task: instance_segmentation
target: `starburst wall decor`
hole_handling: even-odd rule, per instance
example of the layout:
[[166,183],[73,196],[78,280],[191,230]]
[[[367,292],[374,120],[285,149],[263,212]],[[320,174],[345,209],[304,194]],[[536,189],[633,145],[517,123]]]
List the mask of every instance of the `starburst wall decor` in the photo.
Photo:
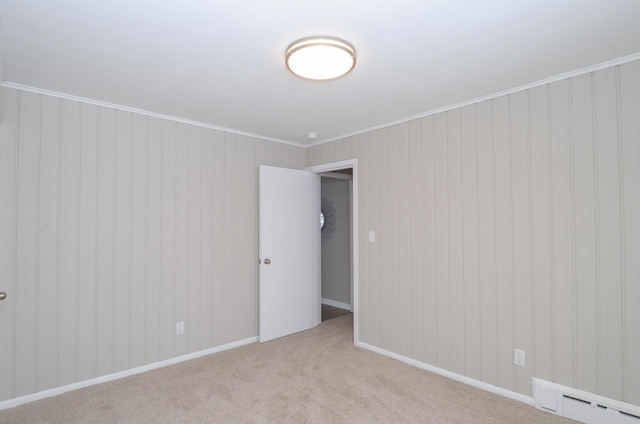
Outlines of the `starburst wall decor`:
[[324,218],[323,223],[321,223],[321,235],[322,243],[326,243],[333,235],[335,231],[336,227],[336,216],[335,209],[331,201],[325,196],[321,196],[321,213]]

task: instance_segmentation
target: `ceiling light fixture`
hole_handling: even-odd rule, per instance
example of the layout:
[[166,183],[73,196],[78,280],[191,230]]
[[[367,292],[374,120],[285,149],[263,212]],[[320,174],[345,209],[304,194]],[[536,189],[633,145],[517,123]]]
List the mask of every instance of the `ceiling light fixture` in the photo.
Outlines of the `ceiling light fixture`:
[[290,44],[286,51],[285,60],[287,68],[296,75],[309,80],[324,81],[336,79],[347,74],[354,68],[356,61],[356,53],[354,47],[349,43],[338,38],[326,36],[315,36],[301,39]]

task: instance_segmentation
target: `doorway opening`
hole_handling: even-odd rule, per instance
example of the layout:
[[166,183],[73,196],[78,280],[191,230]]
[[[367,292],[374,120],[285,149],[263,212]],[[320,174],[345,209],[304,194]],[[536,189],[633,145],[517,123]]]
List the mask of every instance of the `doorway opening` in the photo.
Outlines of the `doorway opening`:
[[[318,242],[321,246],[318,250],[319,264],[317,271],[318,314],[317,319],[318,325],[322,320],[322,309],[339,308],[330,313],[340,313],[347,308],[353,313],[354,343],[358,342],[358,249],[357,230],[358,226],[357,199],[357,159],[342,161],[305,168],[317,175],[317,189],[318,205],[321,205],[323,182],[325,187],[332,186],[329,191],[336,189],[340,194],[341,200],[336,199],[336,203],[344,203],[345,199],[348,203],[347,212],[348,225],[337,226],[337,222],[332,223],[326,220],[324,225],[335,225],[333,234],[325,242],[325,247],[330,244],[329,249],[336,249],[336,245],[331,246],[331,241],[338,241],[341,246],[339,252],[329,252],[328,256],[322,257],[322,241],[320,237]],[[327,286],[327,278],[323,287],[323,272],[327,274],[328,268],[322,265],[323,260],[331,260],[331,253],[336,253],[343,260],[338,260],[339,274],[328,275],[329,279],[334,279],[333,286]],[[339,219],[345,224],[345,213],[342,209]],[[348,279],[348,284],[345,288],[344,279]],[[340,205],[335,204],[340,208],[344,209],[344,204]],[[346,243],[347,258],[344,258]],[[345,195],[344,188],[348,187]],[[341,233],[335,234],[341,229]]]
[[321,287],[322,321],[352,312],[352,267],[351,254],[352,234],[351,230],[352,220],[351,216],[352,168],[348,168],[320,174],[321,188],[320,210],[321,216],[321,240],[320,253]]

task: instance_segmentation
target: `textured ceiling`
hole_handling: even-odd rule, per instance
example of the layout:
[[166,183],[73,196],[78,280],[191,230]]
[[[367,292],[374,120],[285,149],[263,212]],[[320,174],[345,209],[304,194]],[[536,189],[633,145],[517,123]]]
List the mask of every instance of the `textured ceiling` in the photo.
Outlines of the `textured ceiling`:
[[[0,0],[0,76],[7,86],[25,86],[129,107],[300,145],[326,141],[575,70],[640,53],[640,0],[545,0],[529,1],[423,0],[419,1],[331,0],[206,0],[117,0],[103,1],[71,0]],[[285,69],[283,57],[286,47],[295,39],[318,34],[336,36],[348,40],[357,49],[357,68],[345,78],[329,82],[310,82],[294,77]],[[317,132],[318,140],[307,140],[307,132]]]

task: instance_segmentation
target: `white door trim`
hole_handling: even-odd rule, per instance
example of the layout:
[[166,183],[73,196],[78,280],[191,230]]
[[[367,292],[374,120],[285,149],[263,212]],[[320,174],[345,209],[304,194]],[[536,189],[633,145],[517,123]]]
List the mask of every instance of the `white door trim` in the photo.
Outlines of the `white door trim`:
[[[353,318],[354,344],[359,344],[359,299],[358,301],[359,274],[358,257],[359,259],[358,238],[358,176],[357,159],[351,159],[342,161],[307,167],[305,169],[316,174],[348,168],[352,168],[353,172],[352,187],[353,187],[351,200],[352,204],[351,214],[353,219],[351,229],[352,233],[351,237],[352,241],[352,254],[351,263],[353,268],[352,281],[352,296]],[[321,290],[320,266],[317,269],[317,289],[319,294]],[[317,185],[317,198],[320,199],[320,184]],[[320,294],[317,299],[321,299]]]

